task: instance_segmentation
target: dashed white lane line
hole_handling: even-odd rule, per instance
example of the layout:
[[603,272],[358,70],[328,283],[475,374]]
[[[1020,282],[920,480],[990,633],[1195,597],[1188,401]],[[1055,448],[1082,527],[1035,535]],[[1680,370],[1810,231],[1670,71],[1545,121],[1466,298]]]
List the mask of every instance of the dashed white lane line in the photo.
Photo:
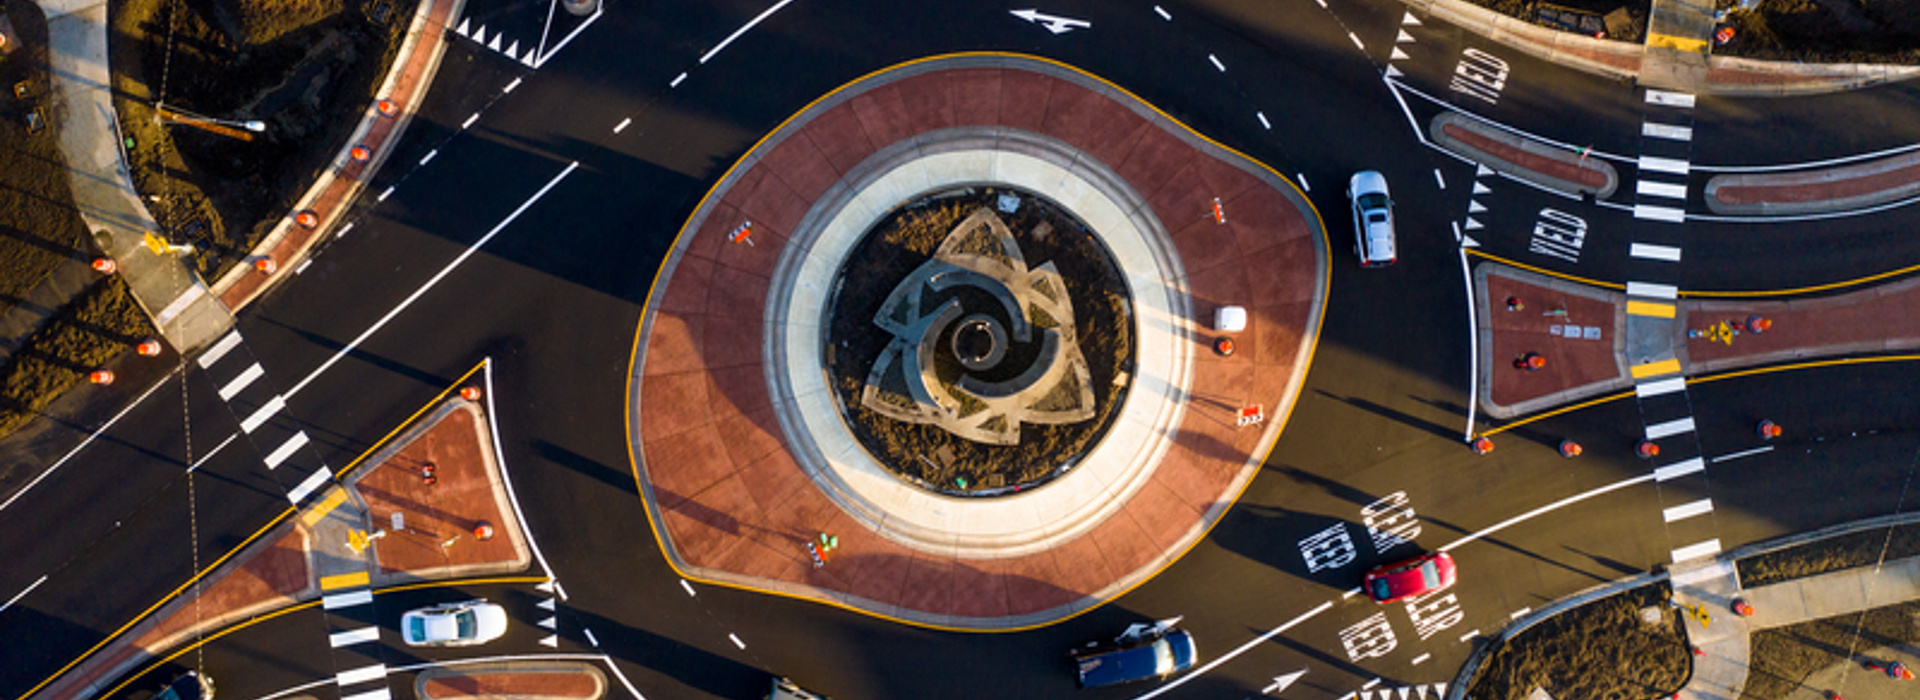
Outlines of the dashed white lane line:
[[1717,538],[1671,551],[1672,562],[1677,563],[1713,555],[1722,551],[1720,542]]
[[696,592],[689,582],[684,579],[680,579],[680,585],[690,597],[696,597]]
[[435,158],[438,152],[437,149],[433,149],[423,156],[419,162],[419,165],[425,165]]
[[1312,191],[1310,185],[1304,173],[1297,173],[1297,176],[1300,181],[1302,190],[1308,192]]
[[1443,190],[1446,189],[1446,182],[1441,171],[1437,167],[1433,171],[1438,187]]
[[231,401],[233,397],[264,375],[264,368],[256,362],[224,385],[216,392],[222,401]]
[[7,601],[4,605],[0,605],[0,613],[10,607],[45,582],[49,576],[43,575],[36,581]]
[[462,130],[469,128],[478,120],[480,116],[478,112],[475,112],[462,122],[461,127]]
[[590,631],[592,630],[583,627],[582,631],[592,646],[596,648],[600,646],[596,636]]
[[1637,160],[1637,165],[1640,170],[1662,172],[1681,175],[1687,175],[1691,169],[1688,161],[1676,159],[1651,156],[1642,156]]
[[394,186],[389,186],[378,195],[376,199],[378,201],[383,201],[389,197],[394,191]]
[[1678,290],[1672,285],[1631,281],[1627,283],[1626,292],[1629,296],[1666,299],[1676,299]]
[[1734,575],[1734,566],[1732,562],[1719,562],[1710,565],[1677,573],[1671,575],[1669,582],[1672,587],[1688,586],[1703,581]]
[[1665,522],[1670,523],[1687,518],[1704,514],[1713,511],[1713,506],[1710,498],[1705,498],[1692,502],[1663,509],[1663,517]]
[[1686,385],[1683,378],[1677,377],[1635,385],[1636,398],[1645,398],[1683,391]]
[[1652,104],[1688,108],[1692,108],[1695,103],[1695,96],[1691,94],[1650,89],[1645,96],[1645,102]]
[[1264,113],[1257,111],[1256,116],[1266,130],[1271,130],[1272,126],[1268,119]]
[[1360,587],[1356,587],[1349,589],[1342,594],[1342,599],[1346,600],[1358,595],[1363,591]]
[[1430,653],[1424,653],[1411,660],[1411,665],[1418,665],[1430,659],[1431,657]]
[[1703,471],[1705,464],[1701,458],[1693,458],[1684,461],[1656,469],[1652,477],[1658,482],[1662,482]]
[[518,77],[505,86],[502,93],[510,93],[523,83],[523,78],[518,78]]
[[1376,677],[1361,686],[1361,690],[1369,690],[1377,686],[1383,682],[1383,678]]
[[1640,180],[1636,185],[1636,193],[1643,195],[1683,200],[1687,199],[1687,187],[1683,184],[1669,183],[1646,180]]
[[677,88],[688,76],[687,72],[682,72],[670,82],[670,88]]
[[1770,452],[1775,448],[1771,445],[1761,447],[1728,454],[1716,457],[1711,460],[1713,463],[1717,463],[1730,460]]
[[1480,631],[1476,628],[1467,632],[1460,636],[1459,641],[1463,643],[1479,635]]
[[1525,607],[1511,613],[1509,616],[1511,620],[1516,620],[1532,611],[1531,607]]
[[1348,34],[1353,43],[1362,51],[1365,51],[1365,46],[1357,35],[1349,30]]
[[1648,137],[1661,138],[1679,141],[1691,141],[1692,131],[1691,127],[1664,124],[1652,122],[1643,122],[1643,135]]
[[1224,73],[1226,69],[1223,63],[1213,54],[1208,54],[1208,59],[1217,70]]
[[729,633],[729,638],[739,649],[743,650],[747,647],[742,640],[734,633]]
[[779,10],[791,3],[794,0],[781,0],[755,17],[739,28],[699,58],[698,63],[704,64],[741,36]]
[[1695,420],[1690,416],[1683,418],[1647,426],[1645,434],[1647,440],[1657,440],[1672,436],[1695,431]]
[[335,235],[336,239],[343,237],[349,231],[355,226],[355,222],[349,222],[338,230]]
[[1153,9],[1164,21],[1172,21],[1172,15],[1169,13],[1159,5],[1155,5]]
[[625,118],[613,128],[613,133],[618,134],[625,130],[632,122],[632,118]]
[[1148,700],[1171,691],[1254,648],[1287,631],[1299,624],[1324,612],[1333,606],[1333,601],[1324,601],[1318,606],[1256,637],[1189,673],[1163,685],[1151,692],[1139,696],[1134,700]]
[[1630,246],[1630,257],[1675,262],[1681,260],[1681,250],[1676,247],[1652,244],[1634,243]]

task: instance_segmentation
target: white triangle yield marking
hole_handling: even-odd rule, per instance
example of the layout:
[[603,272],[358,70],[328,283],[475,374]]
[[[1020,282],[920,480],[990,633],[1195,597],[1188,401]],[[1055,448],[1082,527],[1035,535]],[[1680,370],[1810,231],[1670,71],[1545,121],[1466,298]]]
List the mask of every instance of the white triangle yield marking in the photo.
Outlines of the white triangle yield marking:
[[1386,69],[1385,76],[1390,78],[1403,76],[1404,74],[1393,65],[1389,64]]
[[1406,60],[1410,58],[1407,54],[1400,50],[1398,46],[1394,46],[1390,55],[1390,60]]
[[553,630],[557,629],[557,621],[556,617],[550,616],[541,620],[537,623],[539,627],[546,629]]
[[1360,700],[1372,700],[1374,691],[1367,690],[1365,691],[1360,691]]
[[1262,694],[1274,695],[1284,691],[1306,673],[1308,669],[1303,668],[1298,671],[1274,677],[1274,682],[1263,689]]
[[505,55],[511,60],[518,60],[518,43],[516,39],[505,51]]
[[496,34],[487,45],[488,50],[501,51],[501,34]]
[[1401,24],[1404,26],[1421,26],[1422,22],[1409,11],[1404,14]]
[[1492,170],[1483,164],[1475,164],[1477,165],[1475,177],[1481,177],[1494,174]]
[[535,51],[530,49],[523,57],[521,62],[528,67],[537,67],[534,57]]
[[557,635],[550,635],[542,639],[541,639],[539,643],[544,646],[551,648],[557,648]]
[[476,42],[484,45],[485,41],[485,26],[483,25],[476,29],[470,38]]
[[1464,236],[1460,245],[1465,248],[1476,248],[1480,247],[1480,244],[1470,236]]
[[1400,700],[1406,700],[1411,692],[1411,687],[1402,687],[1398,689],[1398,696]]
[[554,592],[554,586],[553,581],[549,580],[536,585],[535,588],[541,592],[550,594]]
[[555,599],[548,598],[538,603],[536,607],[542,610],[549,611],[554,611],[556,606]]
[[1416,686],[1416,694],[1419,700],[1426,700],[1428,693],[1428,686],[1424,685]]
[[1468,217],[1466,221],[1465,228],[1467,230],[1474,230],[1483,229],[1485,226],[1472,217]]
[[470,30],[469,27],[469,21],[465,17],[455,30],[455,32],[464,37],[469,35]]
[[1474,184],[1473,195],[1490,194],[1492,190],[1481,183],[1476,181]]
[[1444,697],[1446,692],[1447,683],[1434,683],[1433,686],[1436,696]]
[[1396,43],[1412,43],[1417,40],[1403,29],[1398,32],[1396,39]]
[[1479,213],[1487,211],[1487,208],[1476,200],[1470,200],[1470,204],[1469,213]]

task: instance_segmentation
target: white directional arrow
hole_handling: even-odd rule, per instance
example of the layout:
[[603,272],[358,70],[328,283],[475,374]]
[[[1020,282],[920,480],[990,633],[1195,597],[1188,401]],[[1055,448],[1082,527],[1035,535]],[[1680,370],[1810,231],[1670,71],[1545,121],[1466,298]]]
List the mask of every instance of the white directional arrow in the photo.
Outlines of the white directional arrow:
[[1047,30],[1056,35],[1065,33],[1077,28],[1091,28],[1091,23],[1087,21],[1045,14],[1032,9],[1009,11],[1015,16],[1027,21],[1044,25]]
[[1403,15],[1402,26],[1421,26],[1422,22],[1408,11]]
[[556,635],[550,635],[542,639],[541,639],[539,643],[544,646],[551,648],[557,648],[558,640]]
[[539,627],[551,630],[557,629],[557,618],[550,616],[541,620],[537,623]]
[[1280,693],[1290,686],[1308,671],[1304,668],[1298,671],[1283,675],[1274,677],[1274,682],[1262,690],[1262,693],[1271,695]]
[[555,600],[549,598],[538,603],[536,607],[542,610],[549,611],[554,611],[556,606]]

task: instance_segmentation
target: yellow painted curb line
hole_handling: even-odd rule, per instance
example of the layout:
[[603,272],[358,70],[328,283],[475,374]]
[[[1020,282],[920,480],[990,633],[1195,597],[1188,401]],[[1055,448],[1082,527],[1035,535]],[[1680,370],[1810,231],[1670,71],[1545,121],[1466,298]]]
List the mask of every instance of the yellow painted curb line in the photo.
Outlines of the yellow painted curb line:
[[1707,53],[1708,42],[1704,40],[1664,34],[1652,33],[1649,37],[1647,44],[1649,46],[1703,54]]

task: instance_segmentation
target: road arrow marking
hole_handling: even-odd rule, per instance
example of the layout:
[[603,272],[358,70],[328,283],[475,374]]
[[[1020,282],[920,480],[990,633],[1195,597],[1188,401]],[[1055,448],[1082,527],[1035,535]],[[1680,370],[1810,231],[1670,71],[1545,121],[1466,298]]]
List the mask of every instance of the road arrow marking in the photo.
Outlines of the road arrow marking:
[[539,643],[544,646],[551,648],[557,648],[558,640],[556,635],[550,635],[542,639],[541,639]]
[[1291,685],[1306,673],[1307,669],[1304,668],[1296,672],[1274,677],[1274,682],[1262,690],[1262,694],[1277,694],[1283,691]]
[[1030,22],[1043,24],[1047,30],[1056,35],[1065,33],[1077,28],[1089,28],[1093,25],[1088,21],[1080,20],[1045,14],[1032,9],[1010,11],[1014,16]]
[[1421,26],[1422,22],[1409,11],[1405,13],[1401,24],[1404,26]]

